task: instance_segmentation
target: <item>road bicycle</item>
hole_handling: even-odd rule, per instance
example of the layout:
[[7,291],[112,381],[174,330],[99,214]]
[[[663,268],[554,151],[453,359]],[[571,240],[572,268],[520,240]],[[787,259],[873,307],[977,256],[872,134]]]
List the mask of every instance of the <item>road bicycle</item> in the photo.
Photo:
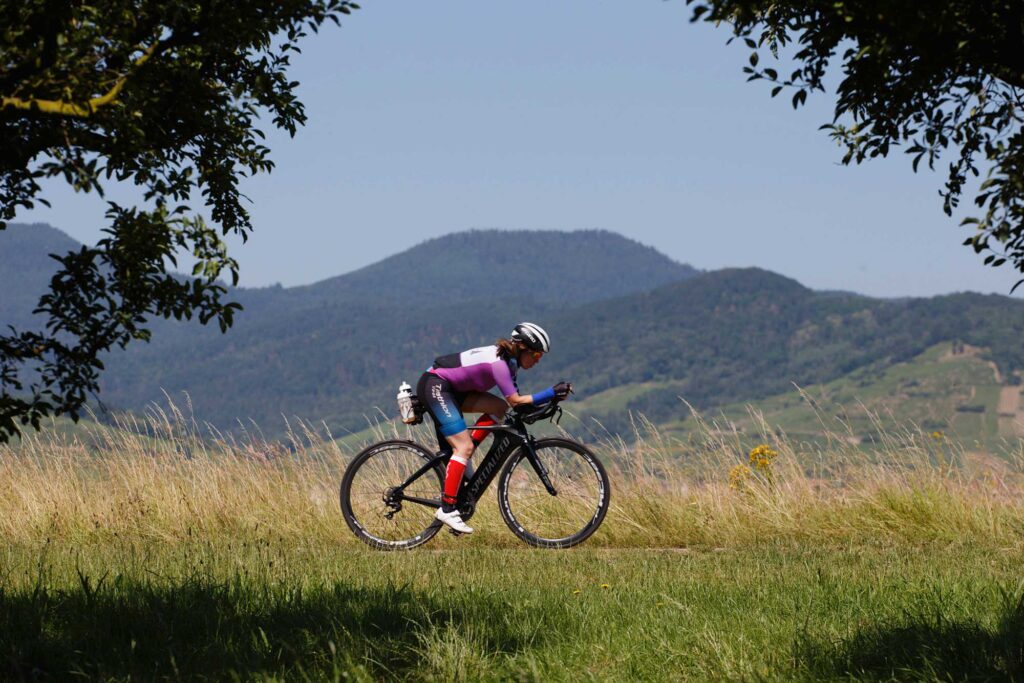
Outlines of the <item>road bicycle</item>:
[[[562,413],[556,400],[542,407],[521,406],[511,411],[502,424],[472,427],[494,433],[490,448],[471,476],[464,478],[456,503],[464,521],[472,518],[479,501],[500,470],[497,493],[500,514],[512,533],[529,545],[545,548],[568,548],[583,542],[597,530],[609,509],[610,483],[602,463],[582,444],[566,438],[535,438],[528,433],[527,426],[545,418],[556,422]],[[367,447],[347,466],[340,488],[340,504],[345,521],[358,538],[374,548],[384,550],[412,549],[431,540],[444,525],[433,517],[440,501],[449,453],[436,453],[411,440],[386,440]]]

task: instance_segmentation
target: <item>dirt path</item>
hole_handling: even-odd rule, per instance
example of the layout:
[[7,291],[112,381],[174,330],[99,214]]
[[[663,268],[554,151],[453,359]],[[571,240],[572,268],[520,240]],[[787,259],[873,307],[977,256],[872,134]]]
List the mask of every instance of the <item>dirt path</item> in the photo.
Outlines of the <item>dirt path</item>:
[[1003,384],[1003,379],[1000,371],[998,367],[995,362],[991,361],[987,361],[986,363],[992,370],[994,374],[995,384]]

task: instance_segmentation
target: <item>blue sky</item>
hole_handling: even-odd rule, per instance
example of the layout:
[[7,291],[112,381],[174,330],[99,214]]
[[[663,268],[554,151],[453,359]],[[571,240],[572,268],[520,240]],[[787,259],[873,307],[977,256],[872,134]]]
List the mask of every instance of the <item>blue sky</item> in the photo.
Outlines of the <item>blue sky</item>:
[[[257,231],[236,253],[242,265],[242,285],[303,284],[350,271],[437,235],[474,228],[574,229],[603,228],[627,235],[702,269],[757,265],[785,274],[815,288],[852,290],[879,296],[926,295],[965,290],[1006,293],[1016,280],[1011,270],[984,268],[972,251],[960,245],[967,234],[940,210],[940,173],[913,173],[904,154],[858,167],[840,166],[840,151],[817,126],[830,120],[831,97],[819,95],[795,113],[785,98],[769,99],[767,85],[746,82],[741,70],[749,51],[739,45],[726,46],[727,30],[687,23],[689,12],[682,0],[484,3],[467,0],[384,2],[368,0],[338,29],[332,25],[307,41],[293,71],[310,120],[294,140],[280,133],[269,136],[277,170],[244,183]],[[103,203],[51,183],[46,194],[55,207],[23,213],[17,220],[47,221],[85,242],[96,240],[102,225]],[[132,191],[115,187],[111,198],[130,199]]]

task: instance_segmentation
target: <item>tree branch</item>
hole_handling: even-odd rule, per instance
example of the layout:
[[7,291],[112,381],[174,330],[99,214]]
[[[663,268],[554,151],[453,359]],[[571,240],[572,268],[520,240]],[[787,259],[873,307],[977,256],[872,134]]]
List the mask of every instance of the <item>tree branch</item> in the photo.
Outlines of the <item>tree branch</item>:
[[[15,109],[29,111],[38,111],[46,114],[86,118],[92,115],[98,109],[115,101],[133,72],[129,72],[120,76],[110,90],[102,96],[90,99],[83,103],[31,98],[25,99],[14,97],[3,97],[0,101],[0,109],[11,107]],[[137,59],[133,63],[133,70],[141,67],[161,46],[161,42],[155,42]]]

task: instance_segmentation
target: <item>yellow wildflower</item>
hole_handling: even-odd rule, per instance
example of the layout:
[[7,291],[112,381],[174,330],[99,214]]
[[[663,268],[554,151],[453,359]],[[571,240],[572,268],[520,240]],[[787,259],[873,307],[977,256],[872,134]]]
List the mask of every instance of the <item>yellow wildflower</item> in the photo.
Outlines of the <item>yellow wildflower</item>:
[[602,589],[608,589],[610,588],[610,584],[604,583],[600,585]]
[[575,589],[572,594],[575,595],[577,595],[581,593],[581,590],[579,589]]
[[731,469],[729,473],[729,485],[730,489],[738,490],[745,487],[747,478],[751,475],[751,471],[746,465],[738,464]]
[[769,468],[773,461],[779,454],[767,444],[760,444],[749,452],[749,462],[759,470],[764,470]]
[[931,435],[933,439],[937,441],[941,441],[943,438],[943,433],[940,431],[933,431]]

